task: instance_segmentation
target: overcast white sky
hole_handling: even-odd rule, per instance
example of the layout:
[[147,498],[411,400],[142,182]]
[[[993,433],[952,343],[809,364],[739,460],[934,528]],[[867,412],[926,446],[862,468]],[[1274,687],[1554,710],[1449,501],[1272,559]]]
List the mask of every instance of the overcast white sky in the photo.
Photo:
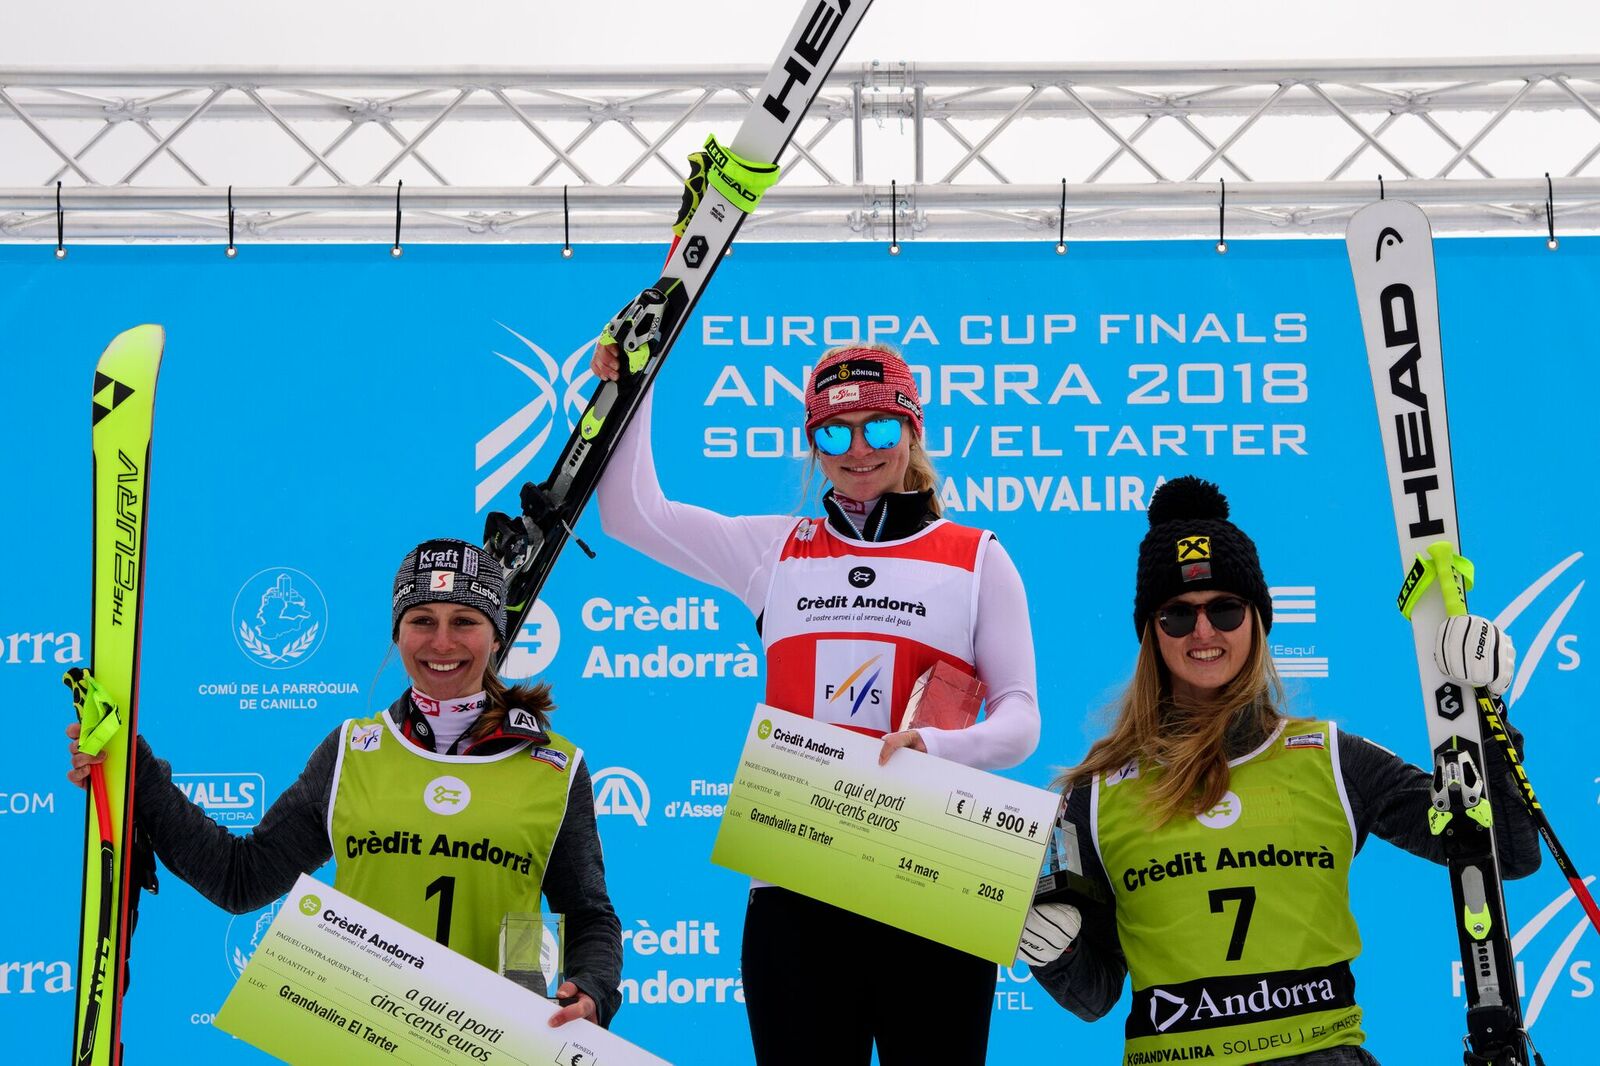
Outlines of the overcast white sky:
[[[366,0],[0,0],[0,66],[130,67],[282,65],[327,67],[768,64],[798,10],[797,0],[580,0],[558,4],[539,0]],[[843,60],[1127,62],[1600,54],[1600,4],[1590,0],[1346,0],[1336,3],[1277,0],[1124,0],[1091,5],[1054,0],[878,0]]]

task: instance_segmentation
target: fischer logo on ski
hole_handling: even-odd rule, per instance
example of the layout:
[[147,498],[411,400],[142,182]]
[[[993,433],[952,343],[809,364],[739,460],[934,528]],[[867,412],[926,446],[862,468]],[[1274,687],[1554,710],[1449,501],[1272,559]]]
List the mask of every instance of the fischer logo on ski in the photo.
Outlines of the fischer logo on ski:
[[141,609],[153,402],[165,334],[159,326],[140,326],[118,335],[99,358],[92,389],[92,632],[89,669],[75,668],[65,675],[80,717],[79,751],[105,755],[105,761],[92,767],[89,778],[78,961],[79,982],[72,1043],[74,1066],[115,1066],[122,1061],[121,1002],[126,989],[130,931],[140,888],[154,889],[153,864],[135,834],[132,816],[136,749]]

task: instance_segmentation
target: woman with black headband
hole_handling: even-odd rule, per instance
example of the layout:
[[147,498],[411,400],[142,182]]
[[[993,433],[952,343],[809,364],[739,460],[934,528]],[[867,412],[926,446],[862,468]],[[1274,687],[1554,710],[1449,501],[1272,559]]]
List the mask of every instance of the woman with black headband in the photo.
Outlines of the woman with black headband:
[[[382,713],[341,723],[314,751],[296,782],[280,795],[251,834],[237,835],[216,824],[172,783],[171,768],[139,737],[135,817],[164,865],[214,903],[237,914],[263,907],[288,891],[299,874],[336,860],[334,887],[491,969],[498,967],[500,921],[508,913],[539,912],[541,893],[566,922],[566,979],[553,993],[562,1004],[551,1025],[585,1017],[607,1026],[620,1001],[621,934],[607,891],[590,781],[580,748],[548,729],[548,685],[506,687],[494,670],[494,652],[507,637],[504,572],[492,557],[463,540],[426,541],[407,554],[393,582],[392,636],[412,685]],[[94,759],[77,752],[77,723],[70,725],[73,783],[82,784]],[[390,839],[418,841],[410,848],[383,846]],[[493,848],[458,847],[484,838]],[[450,892],[437,891],[441,878],[449,878]]]
[[[735,594],[753,614],[767,655],[766,702],[774,707],[884,739],[881,760],[905,746],[982,769],[1010,768],[1036,748],[1040,729],[1032,638],[1024,588],[1013,562],[991,533],[947,521],[941,514],[933,469],[923,446],[923,412],[913,374],[901,356],[883,347],[846,347],[825,352],[806,381],[804,422],[815,462],[831,485],[821,498],[825,517],[729,516],[665,498],[650,449],[650,395],[622,439],[597,493],[606,532],[666,565]],[[997,971],[993,963],[775,886],[757,884],[750,893],[740,951],[744,994],[758,1064],[868,1064],[875,1046],[884,1066],[931,1063],[957,1066],[984,1063]],[[901,718],[915,681],[936,664],[987,684],[984,718],[964,729],[902,728]],[[616,346],[602,342],[592,365],[597,376],[613,380],[619,371]],[[866,599],[919,605],[920,612],[850,606]],[[729,728],[738,728],[737,708],[726,708]]]
[[[1371,833],[1432,862],[1445,862],[1442,841],[1429,830],[1431,776],[1392,753],[1329,722],[1290,717],[1267,644],[1273,608],[1253,541],[1228,519],[1228,503],[1214,484],[1186,476],[1160,486],[1149,505],[1150,528],[1140,547],[1133,618],[1141,649],[1114,726],[1064,778],[1067,820],[1078,836],[1085,873],[1109,901],[1103,905],[1037,904],[1029,913],[1020,956],[1057,1001],[1088,1021],[1104,1016],[1119,1000],[1125,975],[1134,986],[1124,1057],[1127,1062],[1202,1060],[1222,1066],[1270,1062],[1306,1066],[1370,1066],[1350,965],[1362,946],[1348,899],[1349,864]],[[1439,668],[1462,683],[1503,692],[1513,674],[1511,641],[1487,619],[1464,615],[1443,623]],[[1527,876],[1540,863],[1536,830],[1520,804],[1505,801],[1492,808],[1502,870],[1510,877]],[[1509,797],[1516,787],[1500,750],[1489,745],[1485,770],[1493,789]],[[1499,651],[1479,659],[1467,655],[1468,633]]]

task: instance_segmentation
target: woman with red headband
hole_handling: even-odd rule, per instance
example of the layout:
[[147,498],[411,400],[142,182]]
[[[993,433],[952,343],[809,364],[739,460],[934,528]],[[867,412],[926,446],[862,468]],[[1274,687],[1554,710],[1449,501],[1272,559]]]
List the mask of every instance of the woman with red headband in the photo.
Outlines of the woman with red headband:
[[[755,617],[767,656],[766,703],[884,739],[882,759],[904,746],[986,770],[1016,766],[1035,750],[1039,736],[1034,655],[1025,593],[1015,565],[991,533],[942,518],[934,473],[923,444],[923,413],[913,375],[900,355],[882,347],[847,347],[826,352],[807,382],[805,421],[814,460],[831,484],[820,501],[826,517],[730,516],[664,498],[650,445],[651,401],[647,394],[597,490],[606,533],[671,567],[737,595]],[[876,1043],[880,1063],[983,1063],[997,971],[993,963],[783,889],[758,883],[749,894],[742,949],[744,992],[758,1064],[867,1064]],[[895,729],[916,679],[940,662],[986,683],[985,717],[966,729]],[[874,596],[924,603],[927,613],[886,621],[874,610],[809,612],[802,605],[819,589],[850,591],[870,584]],[[826,699],[824,681],[854,677],[865,667],[878,678],[856,686],[860,699]],[[597,377],[618,377],[617,348],[602,342],[592,364]]]

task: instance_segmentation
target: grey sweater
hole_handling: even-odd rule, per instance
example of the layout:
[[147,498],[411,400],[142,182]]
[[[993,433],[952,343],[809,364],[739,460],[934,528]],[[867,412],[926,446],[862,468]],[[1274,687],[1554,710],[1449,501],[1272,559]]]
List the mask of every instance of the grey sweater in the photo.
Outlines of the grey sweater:
[[[1423,859],[1442,864],[1446,861],[1441,840],[1428,830],[1431,775],[1377,744],[1341,729],[1337,734],[1340,766],[1355,825],[1354,851],[1358,853],[1372,833]],[[1084,913],[1081,935],[1059,960],[1033,970],[1041,985],[1062,1005],[1084,1020],[1094,1021],[1110,1011],[1120,997],[1128,967],[1116,934],[1115,895],[1095,849],[1086,845],[1081,851],[1086,875],[1100,883],[1110,903],[1102,913]],[[1486,743],[1486,777],[1495,796],[1504,798],[1493,806],[1497,851],[1504,876],[1517,879],[1533,873],[1540,864],[1540,844],[1536,826],[1514,794],[1516,787],[1510,768],[1496,744]],[[1089,789],[1079,788],[1069,792],[1066,812],[1083,842],[1091,841]],[[1349,1061],[1347,1049],[1336,1048],[1281,1060],[1284,1066],[1328,1066]],[[1237,737],[1228,742],[1230,757],[1241,756],[1261,744],[1263,737]],[[1509,730],[1519,752],[1523,749],[1521,733]]]
[[[172,783],[170,764],[156,757],[142,735],[139,739],[135,807],[138,823],[166,867],[216,905],[237,914],[265,906],[289,890],[300,873],[312,873],[333,857],[327,826],[340,728],[336,728],[313,752],[297,780],[279,796],[253,831],[241,836],[217,824]],[[567,917],[566,976],[596,1003],[598,1024],[608,1025],[620,1004],[621,944],[619,922],[606,891],[602,850],[596,825],[590,774],[582,759],[574,770],[565,818],[553,846],[542,887],[552,910]]]

